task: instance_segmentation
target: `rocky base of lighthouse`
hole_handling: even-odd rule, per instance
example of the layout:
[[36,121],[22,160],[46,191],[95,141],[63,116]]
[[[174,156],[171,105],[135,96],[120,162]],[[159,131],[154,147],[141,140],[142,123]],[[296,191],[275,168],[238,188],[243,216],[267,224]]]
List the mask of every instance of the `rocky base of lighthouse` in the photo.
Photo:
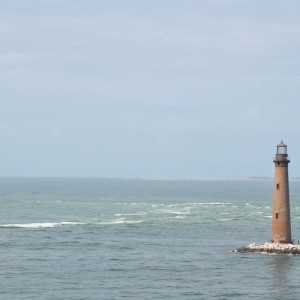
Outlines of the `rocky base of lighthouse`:
[[283,254],[287,255],[290,254],[295,255],[299,255],[300,253],[300,245],[291,244],[287,244],[271,243],[268,242],[262,245],[260,244],[251,244],[247,246],[243,246],[233,251],[243,253],[257,252],[275,254]]

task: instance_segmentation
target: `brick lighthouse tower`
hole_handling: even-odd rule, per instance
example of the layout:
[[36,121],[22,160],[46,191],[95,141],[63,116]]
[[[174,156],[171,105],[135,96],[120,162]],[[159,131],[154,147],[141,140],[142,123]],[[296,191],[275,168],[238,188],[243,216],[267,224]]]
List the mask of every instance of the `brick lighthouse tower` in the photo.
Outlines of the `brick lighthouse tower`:
[[276,155],[274,159],[275,166],[274,189],[273,207],[272,220],[272,235],[271,242],[276,243],[292,243],[291,232],[290,210],[289,197],[288,165],[290,161],[287,152],[287,146],[281,140],[281,143],[277,145],[277,150]]

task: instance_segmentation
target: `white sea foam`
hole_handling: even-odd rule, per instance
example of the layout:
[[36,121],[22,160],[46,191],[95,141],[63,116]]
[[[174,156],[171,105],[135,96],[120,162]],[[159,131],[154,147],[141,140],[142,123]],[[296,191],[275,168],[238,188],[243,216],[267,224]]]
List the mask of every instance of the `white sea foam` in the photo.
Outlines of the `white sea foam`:
[[141,221],[132,221],[124,219],[116,219],[118,220],[107,221],[101,222],[98,224],[103,225],[111,225],[126,224],[136,224],[144,222],[140,220]]
[[114,216],[118,217],[125,216],[143,216],[148,214],[145,212],[137,212],[135,213],[123,213],[125,214],[119,213],[115,214]]
[[154,213],[159,214],[169,214],[182,215],[186,215],[191,213],[188,211],[181,211],[165,210],[156,210],[158,211],[154,211]]
[[19,224],[10,224],[0,225],[0,227],[13,228],[27,228],[31,229],[38,228],[51,228],[64,225],[77,225],[84,224],[86,223],[74,222],[70,222],[67,221],[63,222],[45,223],[37,223]]

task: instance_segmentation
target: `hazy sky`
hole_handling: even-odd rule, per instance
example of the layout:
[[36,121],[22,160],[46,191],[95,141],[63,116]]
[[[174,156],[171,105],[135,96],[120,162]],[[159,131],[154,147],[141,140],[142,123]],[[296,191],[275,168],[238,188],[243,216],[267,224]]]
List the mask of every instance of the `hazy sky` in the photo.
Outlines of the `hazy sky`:
[[300,1],[252,0],[31,0],[0,1],[0,146],[0,175],[59,176],[273,176],[273,158],[277,144],[283,139],[288,145],[288,151],[291,158],[290,177],[300,176]]

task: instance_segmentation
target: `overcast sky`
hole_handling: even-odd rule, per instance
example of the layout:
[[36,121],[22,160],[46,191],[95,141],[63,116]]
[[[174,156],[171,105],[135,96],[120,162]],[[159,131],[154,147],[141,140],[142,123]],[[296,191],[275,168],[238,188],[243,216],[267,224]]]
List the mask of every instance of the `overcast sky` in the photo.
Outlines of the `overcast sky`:
[[288,145],[288,151],[291,158],[290,177],[300,177],[300,1],[249,0],[57,0],[0,0],[0,176],[147,176],[273,176],[274,166],[272,160],[278,143],[283,139]]

